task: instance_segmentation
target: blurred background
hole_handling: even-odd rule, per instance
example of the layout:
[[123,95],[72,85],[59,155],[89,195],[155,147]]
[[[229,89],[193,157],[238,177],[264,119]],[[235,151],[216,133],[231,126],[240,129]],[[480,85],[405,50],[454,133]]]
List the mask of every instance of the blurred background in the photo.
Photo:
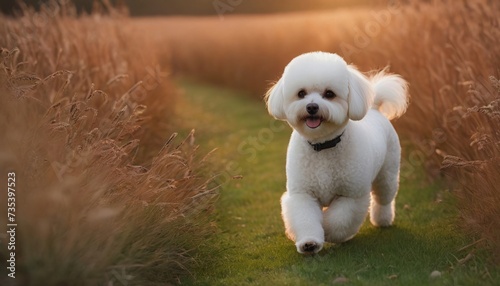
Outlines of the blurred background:
[[[202,0],[192,0],[188,1],[178,0],[147,0],[143,1],[125,0],[110,1],[114,4],[123,4],[129,7],[132,16],[175,15],[217,15],[214,5],[222,8],[226,5],[239,5],[238,9],[234,12],[237,14],[260,13],[269,13],[299,11],[325,10],[334,9],[341,7],[353,7],[363,5],[382,5],[387,1],[373,0],[314,0],[308,1],[294,0],[274,1],[258,0],[248,1],[242,0],[224,1]],[[3,0],[0,4],[1,10],[5,13],[11,13],[19,8],[17,0]],[[81,11],[91,12],[93,1],[89,0],[75,0],[74,2],[77,8]],[[39,8],[41,3],[48,3],[48,0],[29,0],[25,3]]]

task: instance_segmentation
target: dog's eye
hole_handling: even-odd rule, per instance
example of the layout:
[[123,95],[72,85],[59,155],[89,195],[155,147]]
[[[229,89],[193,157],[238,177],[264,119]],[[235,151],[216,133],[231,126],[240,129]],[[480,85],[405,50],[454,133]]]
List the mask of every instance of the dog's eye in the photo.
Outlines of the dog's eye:
[[307,92],[303,89],[301,89],[298,93],[298,97],[300,98],[304,98],[307,94]]
[[336,97],[336,95],[333,91],[329,90],[326,90],[324,94],[324,97],[328,99],[332,99]]

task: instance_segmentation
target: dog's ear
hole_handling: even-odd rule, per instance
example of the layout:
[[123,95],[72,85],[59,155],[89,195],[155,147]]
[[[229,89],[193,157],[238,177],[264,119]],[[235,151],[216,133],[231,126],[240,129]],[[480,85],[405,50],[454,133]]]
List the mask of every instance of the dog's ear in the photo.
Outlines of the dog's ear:
[[351,120],[361,120],[365,116],[372,104],[374,96],[374,92],[371,84],[367,77],[360,72],[353,66],[348,66],[349,76],[349,84],[348,107],[348,115]]
[[286,116],[284,108],[284,99],[283,82],[283,78],[280,78],[267,92],[265,96],[265,100],[267,105],[268,112],[277,119],[282,120],[286,120]]

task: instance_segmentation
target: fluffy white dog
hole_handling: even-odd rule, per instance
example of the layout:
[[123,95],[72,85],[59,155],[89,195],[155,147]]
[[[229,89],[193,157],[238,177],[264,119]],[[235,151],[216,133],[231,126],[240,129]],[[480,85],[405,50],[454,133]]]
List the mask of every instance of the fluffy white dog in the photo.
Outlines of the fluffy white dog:
[[397,134],[389,120],[403,114],[408,106],[407,82],[397,75],[389,75],[381,72],[369,79],[354,67],[349,65],[338,55],[324,52],[313,52],[298,56],[287,65],[281,78],[266,94],[267,106],[270,114],[277,119],[287,121],[294,130],[288,146],[286,168],[287,190],[281,198],[282,214],[287,236],[295,242],[299,253],[310,254],[320,252],[325,241],[336,243],[344,242],[352,238],[359,230],[369,211],[371,223],[376,226],[391,226],[395,215],[395,197],[398,191],[401,148]]

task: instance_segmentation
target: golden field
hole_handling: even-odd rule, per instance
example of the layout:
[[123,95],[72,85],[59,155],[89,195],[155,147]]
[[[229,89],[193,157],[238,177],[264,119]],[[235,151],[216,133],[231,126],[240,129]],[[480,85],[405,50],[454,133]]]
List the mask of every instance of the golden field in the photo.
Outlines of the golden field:
[[252,15],[238,16],[227,14],[222,18],[179,17],[175,18],[139,19],[134,22],[134,30],[147,31],[156,46],[161,46],[174,73],[185,74],[215,83],[252,91],[257,99],[261,99],[265,91],[281,74],[285,65],[294,57],[301,53],[319,50],[337,53],[363,71],[379,70],[388,66],[390,71],[401,75],[410,82],[411,103],[408,112],[394,123],[403,141],[410,145],[403,157],[406,168],[402,170],[402,178],[412,178],[412,173],[423,165],[428,172],[429,180],[444,179],[450,191],[457,197],[461,216],[458,223],[487,246],[495,250],[495,259],[499,259],[500,251],[500,206],[499,177],[500,165],[499,100],[500,32],[498,15],[500,4],[494,1],[475,0],[471,1],[435,1],[431,3],[388,1],[385,6],[373,8],[369,7],[321,12],[293,13],[278,15]]
[[[158,66],[157,54],[145,50],[146,42],[130,41],[129,33],[119,27],[130,21],[123,12],[108,6],[90,16],[77,17],[74,7],[63,5],[55,15],[46,10],[38,12],[24,6],[23,14],[13,19],[1,15],[0,110],[0,168],[6,172],[14,172],[17,180],[16,221],[20,222],[17,228],[17,277],[19,285],[109,285],[131,281],[148,284],[175,280],[192,261],[191,252],[203,239],[203,235],[210,231],[209,220],[213,202],[217,194],[212,179],[205,170],[204,156],[196,151],[193,134],[185,139],[177,139],[168,117],[175,102],[176,92],[168,77],[168,69]],[[6,260],[10,254],[2,246],[1,257]],[[6,225],[7,214],[2,213],[2,224]]]

